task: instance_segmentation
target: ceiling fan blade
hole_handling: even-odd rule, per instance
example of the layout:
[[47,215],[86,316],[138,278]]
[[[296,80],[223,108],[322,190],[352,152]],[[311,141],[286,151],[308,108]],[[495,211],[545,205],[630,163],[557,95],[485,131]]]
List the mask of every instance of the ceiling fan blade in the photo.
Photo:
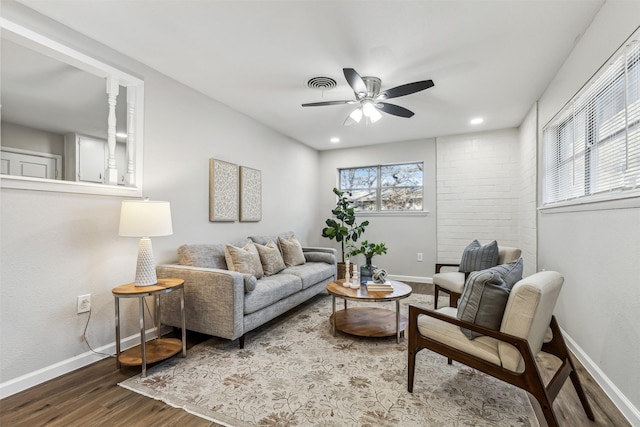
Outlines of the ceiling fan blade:
[[366,95],[368,91],[366,86],[363,80],[359,74],[352,68],[343,68],[343,72],[346,79],[349,84],[358,97],[361,98]]
[[420,81],[406,84],[389,89],[381,93],[381,94],[385,99],[389,99],[403,96],[427,89],[434,86],[433,80],[423,80],[425,81]]
[[376,107],[386,113],[397,116],[407,118],[411,118],[414,114],[413,112],[403,107],[393,104],[382,102],[376,104]]
[[342,100],[340,101],[328,101],[309,103],[302,104],[302,107],[321,106],[335,105],[352,104],[356,103],[356,101],[354,100]]

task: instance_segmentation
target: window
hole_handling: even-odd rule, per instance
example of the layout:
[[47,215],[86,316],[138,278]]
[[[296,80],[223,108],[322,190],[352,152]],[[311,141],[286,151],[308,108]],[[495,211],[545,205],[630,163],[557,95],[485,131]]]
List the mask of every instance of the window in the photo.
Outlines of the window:
[[640,43],[638,39],[640,32],[636,32],[629,43],[625,44],[570,102],[543,129],[545,179],[543,197],[543,205],[598,195],[605,198],[614,198],[622,192],[640,188]]
[[340,190],[350,194],[350,199],[358,211],[380,212],[407,211],[423,211],[423,162],[386,165],[380,165],[363,167],[339,169],[339,182]]

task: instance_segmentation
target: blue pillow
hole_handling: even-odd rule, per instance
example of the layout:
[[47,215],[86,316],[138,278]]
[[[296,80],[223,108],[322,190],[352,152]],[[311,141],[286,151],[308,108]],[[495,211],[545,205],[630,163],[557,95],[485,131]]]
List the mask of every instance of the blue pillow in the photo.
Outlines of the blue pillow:
[[479,240],[475,240],[467,246],[463,252],[463,253],[459,268],[459,272],[464,272],[464,273],[483,270],[497,265],[499,256],[498,249],[498,245],[495,240],[485,245],[480,245]]
[[[471,273],[464,287],[458,306],[457,315],[458,319],[496,330],[500,329],[504,312],[511,289],[522,278],[523,268],[523,261],[521,258],[511,263],[499,265],[488,269]],[[464,328],[460,329],[470,340],[482,335]]]

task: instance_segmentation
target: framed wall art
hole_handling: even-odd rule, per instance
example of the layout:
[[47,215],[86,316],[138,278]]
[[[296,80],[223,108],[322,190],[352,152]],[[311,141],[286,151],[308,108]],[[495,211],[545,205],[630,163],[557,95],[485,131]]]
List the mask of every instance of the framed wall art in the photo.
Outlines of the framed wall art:
[[249,222],[261,221],[261,189],[261,171],[247,167],[240,166],[240,221]]
[[238,221],[239,182],[238,165],[215,159],[210,159],[209,166],[209,220],[213,222],[220,221]]

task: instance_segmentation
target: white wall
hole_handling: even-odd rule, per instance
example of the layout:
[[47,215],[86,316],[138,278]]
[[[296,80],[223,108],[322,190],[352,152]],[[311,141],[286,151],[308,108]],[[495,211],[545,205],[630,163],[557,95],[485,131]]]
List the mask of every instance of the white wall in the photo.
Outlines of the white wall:
[[[172,205],[174,235],[153,239],[157,263],[175,259],[175,250],[181,243],[220,242],[253,234],[294,230],[303,244],[318,244],[315,188],[319,153],[269,129],[215,101],[46,19],[3,5],[2,15],[32,28],[38,22],[38,30],[53,38],[72,43],[75,47],[145,79],[145,95],[144,194],[155,200],[169,200]],[[121,198],[115,197],[3,189],[0,198],[2,204],[0,260],[1,281],[0,296],[0,392],[14,391],[22,385],[37,382],[63,372],[65,368],[91,361],[84,354],[89,350],[80,340],[88,315],[76,315],[76,296],[91,293],[93,311],[88,331],[90,343],[96,348],[114,343],[114,305],[111,288],[132,281],[135,271],[137,239],[117,237]],[[211,157],[262,170],[263,202],[263,220],[255,223],[209,223],[208,218],[208,164]],[[122,302],[124,336],[136,333],[137,306],[133,300]]]
[[[437,229],[438,261],[454,263],[459,262],[464,249],[472,240],[476,239],[484,244],[496,239],[499,246],[518,247],[518,210],[520,195],[519,175],[520,171],[518,161],[520,153],[517,129],[500,130],[437,138],[437,183],[438,225]],[[525,259],[525,266],[530,261]]]
[[12,123],[2,122],[1,127],[1,136],[0,141],[3,147],[8,147],[59,155],[64,156],[64,136],[57,134]]
[[[565,281],[556,310],[559,322],[570,338],[579,358],[616,402],[633,424],[640,424],[640,300],[640,200],[636,198],[620,204],[605,203],[579,208],[541,212],[538,218],[538,263],[540,269],[556,270],[563,273]],[[640,2],[622,1],[607,1],[539,101],[539,136],[543,127],[607,60],[638,26],[640,14]]]
[[[404,215],[372,215],[358,214],[359,220],[369,220],[370,224],[363,236],[364,240],[377,243],[384,242],[388,249],[388,254],[374,257],[373,264],[386,269],[390,274],[401,280],[420,281],[425,282],[432,276],[436,259],[436,221],[435,176],[436,172],[435,143],[432,139],[391,144],[385,144],[349,149],[343,149],[321,152],[318,184],[315,189],[319,195],[318,219],[315,232],[319,237],[325,220],[331,216],[331,209],[335,208],[336,198],[331,189],[338,185],[337,169],[342,168],[406,162],[424,162],[424,208],[429,214],[417,215],[412,214]],[[321,245],[339,248],[335,241],[322,238]],[[418,263],[416,254],[423,253],[423,261]],[[365,261],[362,256],[358,256],[356,263],[361,264]]]

